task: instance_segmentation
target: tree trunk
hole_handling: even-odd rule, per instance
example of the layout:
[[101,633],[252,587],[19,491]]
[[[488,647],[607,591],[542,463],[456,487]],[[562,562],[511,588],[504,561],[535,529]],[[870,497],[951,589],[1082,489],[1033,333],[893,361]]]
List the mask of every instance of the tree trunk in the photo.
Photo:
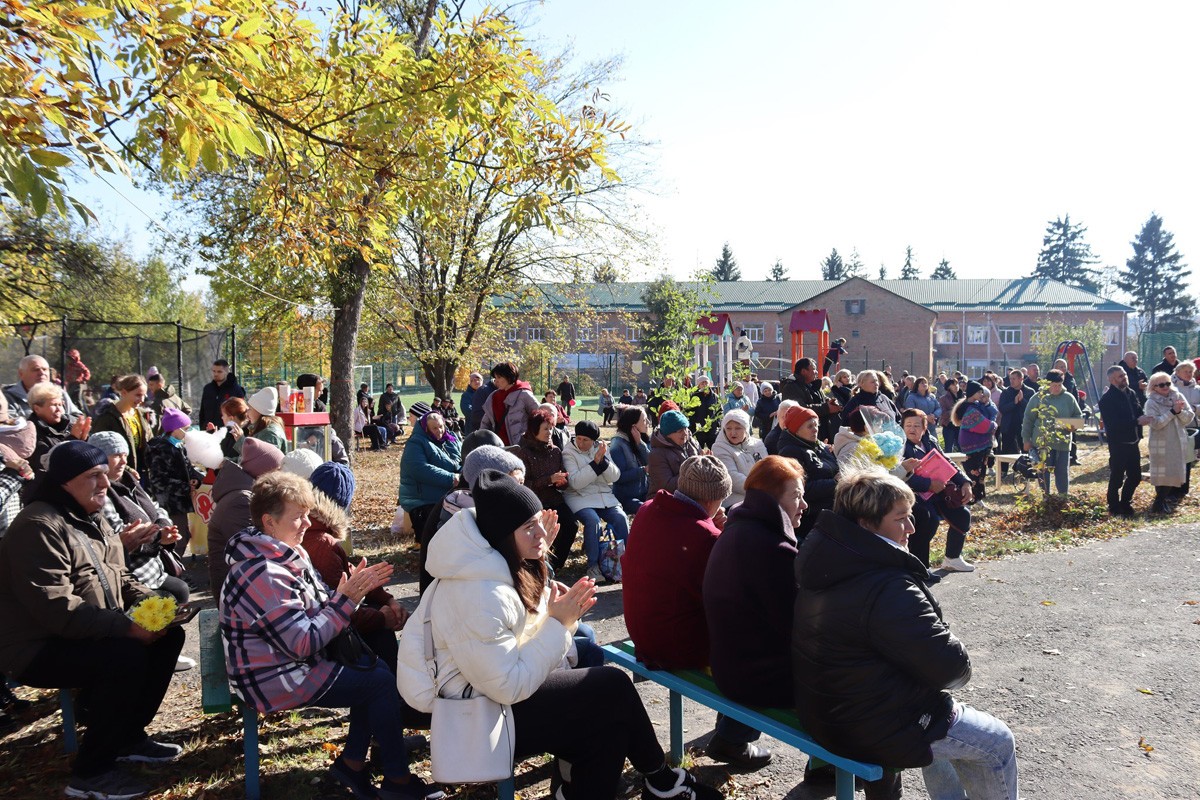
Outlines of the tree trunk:
[[366,289],[370,271],[368,262],[357,251],[348,255],[340,265],[330,294],[336,307],[332,330],[332,342],[329,407],[332,425],[342,441],[348,444],[353,442],[352,418],[354,403],[353,368],[356,360],[357,340]]
[[453,391],[454,378],[458,365],[457,361],[443,358],[439,358],[430,362],[422,363],[422,369],[433,390],[436,397],[446,397]]

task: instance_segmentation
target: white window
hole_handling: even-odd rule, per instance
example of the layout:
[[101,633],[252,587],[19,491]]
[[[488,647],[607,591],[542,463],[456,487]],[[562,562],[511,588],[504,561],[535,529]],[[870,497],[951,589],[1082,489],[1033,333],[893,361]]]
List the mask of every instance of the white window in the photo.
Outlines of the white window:
[[782,343],[784,340],[784,326],[780,323],[776,323],[776,334],[775,339],[776,343]]
[[1030,332],[1030,343],[1035,346],[1043,344],[1043,328],[1039,327],[1031,327]]
[[1005,345],[1022,345],[1022,328],[1019,326],[998,326],[999,340],[1000,344]]
[[864,299],[845,300],[845,313],[848,315],[860,315],[865,313],[866,303]]
[[591,326],[581,327],[578,330],[578,340],[582,342],[587,342],[594,341],[596,337],[596,332],[595,328]]
[[957,326],[944,326],[937,328],[935,335],[935,344],[957,344],[959,341],[959,331]]
[[545,332],[543,328],[539,327],[529,327],[526,332],[526,340],[532,342],[539,342],[545,340]]
[[760,343],[764,341],[765,331],[765,324],[755,324],[753,325],[749,325],[744,328],[747,338],[752,342],[756,342]]
[[967,342],[970,344],[987,344],[989,339],[989,329],[986,325],[980,326],[970,325],[967,329]]
[[630,342],[637,342],[640,338],[640,331],[639,326],[626,326],[626,339]]
[[1114,346],[1119,345],[1119,338],[1120,330],[1119,326],[1113,325],[1104,325],[1105,344],[1108,346]]
[[513,342],[517,341],[519,337],[519,328],[509,328],[505,330],[504,335],[506,341]]
[[601,331],[602,335],[609,339],[611,339],[617,336],[618,330],[616,327],[604,327]]

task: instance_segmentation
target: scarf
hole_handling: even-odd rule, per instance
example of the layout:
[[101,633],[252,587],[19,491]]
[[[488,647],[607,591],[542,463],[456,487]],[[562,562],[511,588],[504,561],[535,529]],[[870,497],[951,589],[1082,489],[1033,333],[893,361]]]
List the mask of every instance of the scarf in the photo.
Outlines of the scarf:
[[443,433],[441,437],[435,437],[429,429],[428,422],[431,415],[436,414],[444,420],[444,416],[438,411],[430,411],[425,414],[419,419],[418,424],[421,429],[432,442],[438,445],[442,445],[448,442],[452,442],[457,441],[453,434],[449,432],[447,428],[443,427]]

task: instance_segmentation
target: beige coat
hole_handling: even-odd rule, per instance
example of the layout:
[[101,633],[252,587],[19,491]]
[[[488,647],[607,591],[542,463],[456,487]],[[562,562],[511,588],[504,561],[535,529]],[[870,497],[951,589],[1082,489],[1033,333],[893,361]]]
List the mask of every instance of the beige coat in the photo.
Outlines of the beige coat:
[[[1186,426],[1192,422],[1195,416],[1190,404],[1186,404],[1186,398],[1173,386],[1170,393],[1165,399],[1152,394],[1145,403],[1145,414],[1154,418],[1150,425],[1149,448],[1151,483],[1155,486],[1181,487],[1186,478],[1186,464],[1191,463],[1196,457],[1194,441],[1189,437]],[[1176,415],[1171,410],[1176,399],[1185,399],[1185,409]]]

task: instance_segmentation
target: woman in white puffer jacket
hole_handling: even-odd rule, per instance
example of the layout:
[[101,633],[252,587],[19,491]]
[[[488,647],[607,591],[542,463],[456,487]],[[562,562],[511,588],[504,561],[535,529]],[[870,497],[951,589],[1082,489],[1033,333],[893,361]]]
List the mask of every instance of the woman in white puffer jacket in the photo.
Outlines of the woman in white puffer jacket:
[[584,524],[583,545],[588,564],[587,576],[597,581],[605,581],[599,566],[600,554],[599,527],[601,519],[606,522],[616,541],[626,541],[629,528],[628,519],[613,491],[613,486],[622,474],[608,454],[606,443],[599,440],[600,432],[597,425],[590,421],[581,421],[575,425],[575,438],[563,447],[564,470],[568,476],[567,486],[562,489],[563,498],[578,520]]
[[[468,697],[479,693],[511,708],[515,729],[515,759],[548,752],[558,757],[559,769],[553,780],[559,800],[615,798],[626,758],[645,776],[645,796],[694,800],[714,800],[722,794],[699,784],[686,770],[669,768],[653,727],[628,675],[613,666],[561,669],[572,650],[572,634],[581,616],[595,604],[595,582],[584,576],[572,587],[549,581],[545,558],[558,527],[556,512],[544,511],[533,492],[497,470],[484,470],[472,490],[475,508],[458,511],[430,543],[426,568],[435,577],[409,622],[400,641],[397,683],[402,696],[414,709],[431,713],[434,697]],[[424,619],[430,616],[437,686],[425,661]]]
[[722,420],[721,429],[711,451],[725,466],[731,478],[732,484],[732,493],[722,504],[726,509],[743,500],[745,495],[744,488],[745,479],[756,463],[768,455],[765,445],[761,440],[752,436],[749,415],[741,409],[732,409],[726,412]]

